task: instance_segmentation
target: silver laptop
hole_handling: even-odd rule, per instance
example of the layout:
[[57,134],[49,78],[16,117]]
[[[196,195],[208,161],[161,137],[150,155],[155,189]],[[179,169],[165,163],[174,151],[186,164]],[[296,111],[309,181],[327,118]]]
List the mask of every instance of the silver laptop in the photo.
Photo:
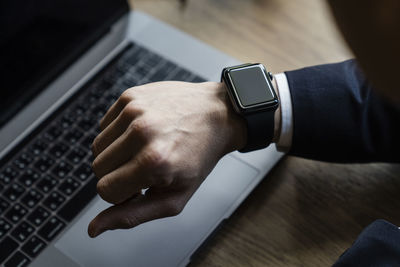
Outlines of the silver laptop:
[[222,222],[228,218],[281,157],[274,146],[256,152],[244,154],[236,152],[224,157],[194,195],[180,215],[145,223],[133,229],[109,231],[94,239],[88,238],[87,227],[93,216],[110,205],[96,195],[96,179],[92,173],[90,145],[97,132],[97,122],[122,91],[135,85],[162,80],[178,80],[196,82],[207,80],[218,81],[223,67],[234,65],[240,62],[145,14],[130,10],[125,0],[100,0],[26,1],[22,4],[17,1],[3,1],[0,13],[1,83],[0,104],[0,263],[10,266],[186,266],[196,251]]

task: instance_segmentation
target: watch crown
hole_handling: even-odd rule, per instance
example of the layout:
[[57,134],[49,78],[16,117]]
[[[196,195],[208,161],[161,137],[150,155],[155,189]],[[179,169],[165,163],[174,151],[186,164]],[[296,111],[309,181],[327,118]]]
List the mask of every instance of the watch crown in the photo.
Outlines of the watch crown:
[[273,78],[273,74],[270,72],[268,72],[268,75],[272,82]]

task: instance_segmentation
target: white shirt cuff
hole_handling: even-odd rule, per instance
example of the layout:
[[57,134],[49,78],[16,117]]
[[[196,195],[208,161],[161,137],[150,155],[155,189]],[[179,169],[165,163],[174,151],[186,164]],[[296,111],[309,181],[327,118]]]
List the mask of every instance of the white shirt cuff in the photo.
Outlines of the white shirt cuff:
[[292,105],[290,92],[288,82],[285,73],[281,73],[274,75],[278,89],[280,101],[281,123],[281,128],[278,140],[276,145],[279,151],[286,152],[290,150],[292,142],[293,130],[293,122]]

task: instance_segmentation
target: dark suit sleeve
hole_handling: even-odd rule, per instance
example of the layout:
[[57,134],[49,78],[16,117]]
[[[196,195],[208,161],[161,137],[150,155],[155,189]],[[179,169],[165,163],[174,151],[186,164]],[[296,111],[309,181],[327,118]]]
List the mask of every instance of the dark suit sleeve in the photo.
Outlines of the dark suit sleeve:
[[333,266],[333,267],[376,266],[400,266],[400,229],[396,226],[383,220],[377,220],[365,228],[354,243],[353,246],[344,252]]
[[400,162],[400,112],[398,108],[389,104],[382,98],[376,94],[358,67],[354,59],[340,63],[316,66],[293,71],[284,72],[287,77],[291,94],[293,110],[293,133],[292,146],[289,154],[312,159],[334,162]]

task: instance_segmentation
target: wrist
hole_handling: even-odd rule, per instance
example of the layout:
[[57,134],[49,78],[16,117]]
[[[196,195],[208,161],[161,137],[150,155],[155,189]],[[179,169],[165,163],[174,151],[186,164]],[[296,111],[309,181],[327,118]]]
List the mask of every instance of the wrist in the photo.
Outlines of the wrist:
[[[247,125],[245,119],[235,112],[228,94],[227,89],[225,83],[217,83],[218,98],[222,104],[225,114],[224,119],[224,123],[221,125],[226,125],[227,130],[224,135],[226,139],[226,143],[225,154],[233,151],[240,150],[246,146],[247,140]],[[273,137],[272,142],[277,143],[279,139],[281,128],[281,109],[279,105],[274,114],[274,133]],[[279,100],[280,98],[278,87],[275,79],[273,79],[272,84]]]
[[223,111],[222,120],[221,126],[226,126],[224,127],[219,127],[219,130],[222,130],[225,143],[224,154],[239,150],[245,147],[247,140],[247,125],[245,119],[235,112],[234,108],[229,97],[225,83],[217,83],[218,99],[219,98]]
[[[228,129],[225,135],[227,142],[225,152],[225,154],[229,153],[233,151],[240,150],[246,146],[247,140],[247,125],[245,119],[235,112],[228,94],[226,86],[224,83],[217,83],[217,89],[219,98],[224,106],[223,110],[226,112],[225,121],[226,128]],[[281,110],[280,104],[274,114],[274,135],[272,141],[273,143],[277,143],[279,139],[281,128]],[[280,100],[280,97],[276,79],[272,79],[272,83],[275,91],[279,100]]]
[[[273,143],[277,143],[279,140],[280,135],[281,131],[281,105],[278,105],[278,107],[275,112],[274,117],[274,135],[272,141]],[[277,85],[277,83],[275,77],[272,81],[272,84],[273,86],[279,101],[280,101],[280,98],[279,89]]]

